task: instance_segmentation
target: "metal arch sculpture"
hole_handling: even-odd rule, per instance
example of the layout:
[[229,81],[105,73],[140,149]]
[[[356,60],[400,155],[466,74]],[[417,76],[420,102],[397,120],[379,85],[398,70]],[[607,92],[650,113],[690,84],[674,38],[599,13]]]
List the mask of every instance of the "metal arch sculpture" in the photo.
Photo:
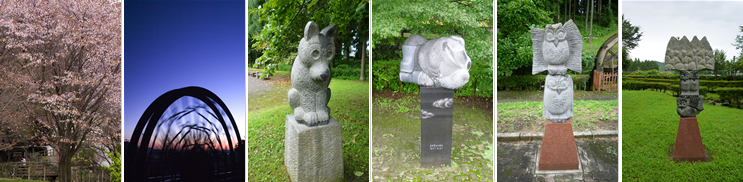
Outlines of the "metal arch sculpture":
[[[229,148],[229,155],[231,164],[236,166],[236,170],[241,170],[244,165],[238,160],[243,160],[245,157],[237,158],[239,156],[244,156],[236,151],[226,122],[220,111],[216,106],[218,105],[228,117],[234,129],[236,140],[240,145],[244,145],[236,126],[235,120],[231,113],[222,100],[214,93],[204,88],[191,86],[169,91],[160,96],[150,104],[140,118],[135,128],[129,145],[125,152],[126,171],[132,171],[125,174],[127,181],[147,181],[147,154],[150,144],[151,137],[161,118],[170,105],[179,99],[188,96],[193,97],[205,103],[211,111],[216,111],[216,116],[224,130]],[[241,173],[238,178],[245,177]],[[184,181],[189,179],[180,179]]]

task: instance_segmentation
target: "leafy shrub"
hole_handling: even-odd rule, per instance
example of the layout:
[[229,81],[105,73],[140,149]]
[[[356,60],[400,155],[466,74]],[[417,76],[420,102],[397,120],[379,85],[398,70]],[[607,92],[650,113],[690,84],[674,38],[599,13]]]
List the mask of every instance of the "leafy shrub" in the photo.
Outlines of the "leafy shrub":
[[[725,81],[705,80],[699,80],[699,84],[701,88],[701,86],[707,87],[712,91],[716,90],[716,88],[725,87],[743,87],[743,81]],[[678,77],[674,79],[666,79],[646,78],[642,78],[626,76],[622,76],[623,82],[633,80],[631,81],[652,82],[660,82],[678,85],[680,81]]]
[[736,103],[737,107],[741,109],[741,102],[743,99],[743,88],[719,88],[715,91],[720,95],[720,100],[727,101]]
[[[357,80],[360,79],[360,73],[361,69],[358,64],[353,66],[350,66],[346,64],[340,64],[333,68],[332,71],[333,79]],[[366,67],[364,71],[368,76],[368,67]]]
[[[656,70],[650,70],[648,71],[637,71],[629,73],[626,73],[622,75],[623,78],[627,77],[632,78],[643,78],[664,79],[678,79],[680,74],[664,72],[659,72]],[[718,76],[706,74],[700,74],[700,80],[706,80],[729,81],[743,81],[743,75],[732,75]]]
[[[409,93],[414,93],[419,91],[417,84],[401,82],[399,76],[401,59],[392,59],[390,60],[384,60],[374,61],[373,65],[372,80],[372,89],[377,90],[385,90]],[[455,92],[457,96],[473,96],[484,97],[492,97],[493,92],[492,87],[492,61],[477,61],[473,60],[473,64],[470,71],[470,81]]]
[[595,53],[592,51],[587,49],[582,51],[582,74],[591,74],[594,68],[595,62]]
[[[674,94],[676,96],[680,95],[679,89],[679,85],[670,85],[668,90],[671,90]],[[706,96],[709,90],[709,88],[705,86],[700,86],[699,89],[699,95],[703,95]]]
[[658,91],[663,90],[663,92],[665,92],[671,84],[670,83],[658,82],[654,82],[634,81],[623,81],[622,84],[622,88],[628,90],[637,90],[654,89]]

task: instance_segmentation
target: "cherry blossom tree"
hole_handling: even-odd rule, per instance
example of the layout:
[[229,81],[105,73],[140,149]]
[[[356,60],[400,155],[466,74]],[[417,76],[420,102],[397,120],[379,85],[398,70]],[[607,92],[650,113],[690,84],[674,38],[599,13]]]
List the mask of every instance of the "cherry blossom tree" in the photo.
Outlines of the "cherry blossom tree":
[[117,0],[66,1],[62,0],[24,0],[0,1],[0,59],[3,63],[2,72],[6,74],[1,81],[0,89],[11,89],[16,94],[22,94],[23,99],[16,99],[26,117],[19,116],[33,127],[33,136],[46,142],[57,150],[59,159],[59,173],[61,181],[71,181],[71,159],[81,148],[112,148],[104,146],[119,146],[120,138],[121,106],[121,2]]

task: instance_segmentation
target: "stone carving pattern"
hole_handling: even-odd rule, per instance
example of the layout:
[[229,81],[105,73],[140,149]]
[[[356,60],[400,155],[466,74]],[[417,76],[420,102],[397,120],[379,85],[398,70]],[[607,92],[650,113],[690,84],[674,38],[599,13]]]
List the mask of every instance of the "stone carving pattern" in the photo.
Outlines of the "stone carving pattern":
[[443,108],[449,108],[453,107],[453,98],[445,98],[436,101],[432,104],[434,107]]
[[330,89],[328,88],[332,75],[329,64],[335,54],[334,41],[337,31],[337,25],[331,25],[320,31],[315,23],[311,21],[306,24],[304,31],[304,36],[300,41],[298,48],[298,53],[293,65],[291,73],[291,82],[292,88],[288,93],[288,97],[290,105],[294,112],[295,119],[300,123],[309,126],[314,126],[323,125],[328,123],[330,110],[327,105],[331,95]]
[[671,37],[667,46],[665,58],[665,68],[668,70],[680,70],[680,79],[679,86],[680,94],[677,98],[677,113],[682,117],[694,117],[700,113],[703,109],[703,96],[699,96],[699,70],[713,70],[715,62],[712,49],[705,36],[700,41],[695,35],[690,42],[685,35],[681,38]]

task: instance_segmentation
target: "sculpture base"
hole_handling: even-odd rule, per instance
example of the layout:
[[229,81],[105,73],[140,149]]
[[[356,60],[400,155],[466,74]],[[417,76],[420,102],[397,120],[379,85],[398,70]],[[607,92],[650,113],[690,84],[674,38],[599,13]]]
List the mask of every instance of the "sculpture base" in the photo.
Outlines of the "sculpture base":
[[541,146],[540,155],[538,163],[538,170],[568,170],[579,169],[579,160],[571,123],[570,119],[564,123],[553,123],[549,120],[547,120],[543,140]]
[[673,157],[673,161],[687,161],[692,162],[701,161],[705,161],[705,154],[703,145],[698,124],[696,117],[681,117],[678,128],[677,136],[674,148]]
[[291,114],[286,116],[285,131],[285,165],[292,181],[342,181],[343,177],[343,159],[342,136],[342,129],[340,123],[330,116],[329,123],[325,125],[309,127],[296,121],[294,115]]
[[421,101],[421,122],[420,163],[420,167],[432,167],[451,166],[453,123],[453,104],[454,90],[436,87],[420,87],[421,91],[420,95]]

